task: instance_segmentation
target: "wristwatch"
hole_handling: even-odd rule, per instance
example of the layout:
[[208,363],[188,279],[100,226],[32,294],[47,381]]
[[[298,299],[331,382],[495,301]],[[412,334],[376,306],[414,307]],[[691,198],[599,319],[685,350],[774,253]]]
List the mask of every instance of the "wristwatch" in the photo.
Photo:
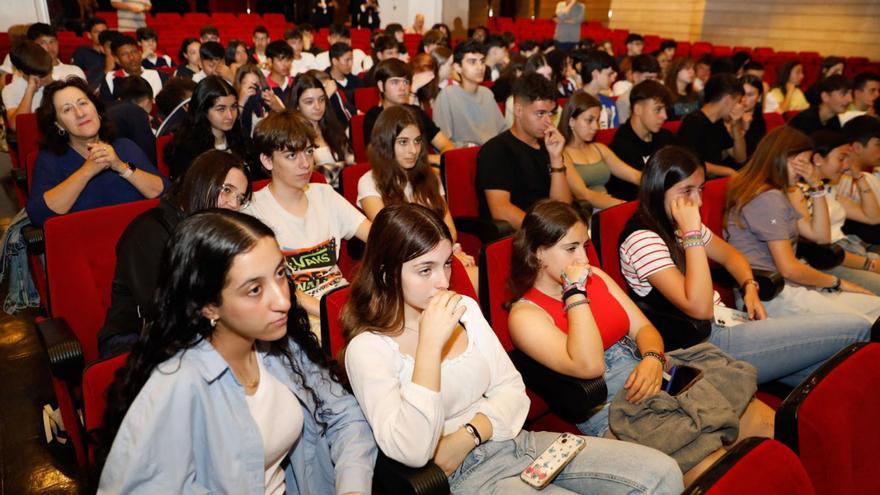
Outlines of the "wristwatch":
[[566,166],[564,165],[560,167],[556,167],[548,166],[550,174],[555,173],[564,173],[566,170]]
[[135,171],[136,170],[134,166],[129,163],[125,162],[126,167],[124,171],[119,173],[119,176],[124,179],[126,179],[130,177]]

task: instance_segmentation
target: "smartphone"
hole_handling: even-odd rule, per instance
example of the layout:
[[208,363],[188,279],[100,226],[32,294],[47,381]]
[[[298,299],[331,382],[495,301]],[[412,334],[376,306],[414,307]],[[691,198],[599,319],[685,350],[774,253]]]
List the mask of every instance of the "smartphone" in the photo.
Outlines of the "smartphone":
[[586,440],[579,436],[568,433],[563,433],[522,472],[520,477],[522,481],[534,488],[539,490],[549,485],[552,481],[564,468],[585,446]]
[[720,326],[727,327],[733,327],[742,323],[749,321],[748,313],[724,306],[716,305],[715,304],[713,314],[715,323]]
[[677,396],[687,390],[702,377],[702,371],[696,368],[684,365],[675,365],[670,369],[669,374],[670,378],[664,378],[662,384],[662,389],[673,396]]

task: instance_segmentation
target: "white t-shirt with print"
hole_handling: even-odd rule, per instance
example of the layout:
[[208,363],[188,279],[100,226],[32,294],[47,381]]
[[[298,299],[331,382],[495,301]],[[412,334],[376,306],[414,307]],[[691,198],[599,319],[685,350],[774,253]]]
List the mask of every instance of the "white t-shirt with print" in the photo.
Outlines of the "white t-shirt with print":
[[[373,196],[381,198],[381,194],[377,189],[372,171],[370,171],[361,176],[358,183],[358,190],[357,203],[358,207],[363,208],[362,199]],[[412,202],[412,198],[413,192],[411,184],[407,183],[404,188],[404,197],[408,202]],[[445,197],[445,191],[442,182],[438,181],[440,195]]]
[[338,266],[341,240],[352,238],[366,217],[328,185],[311,183],[306,191],[308,206],[306,214],[300,217],[286,211],[276,200],[267,186],[253,194],[253,199],[244,212],[252,215],[272,228],[297,288],[310,295],[319,298],[329,290],[348,284]]

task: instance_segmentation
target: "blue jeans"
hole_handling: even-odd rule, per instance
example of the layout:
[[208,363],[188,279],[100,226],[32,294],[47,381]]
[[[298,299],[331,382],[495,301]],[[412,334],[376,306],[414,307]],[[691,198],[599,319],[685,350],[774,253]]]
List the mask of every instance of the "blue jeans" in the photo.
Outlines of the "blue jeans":
[[827,359],[848,344],[869,339],[869,330],[864,319],[856,314],[813,314],[802,316],[786,316],[757,321],[749,321],[733,327],[723,327],[713,324],[709,341],[733,357],[750,363],[757,368],[757,383],[762,383],[777,380],[791,386],[797,386]]
[[[637,444],[601,438],[587,438],[586,446],[542,492],[554,494],[568,493],[589,494],[678,494],[683,490],[682,473],[673,459],[657,450]],[[496,442],[491,441],[477,447],[467,456],[462,464],[449,478],[450,489],[453,494],[478,494],[485,495],[497,493],[507,495],[537,493],[534,489],[518,478],[520,473],[558,437],[559,433],[543,432],[530,432],[523,430],[514,440]]]
[[603,407],[587,420],[576,425],[581,432],[587,435],[601,437],[609,428],[609,409],[611,401],[624,386],[628,377],[640,362],[637,346],[630,338],[626,336],[604,351],[605,368],[604,377],[608,392],[608,397]]

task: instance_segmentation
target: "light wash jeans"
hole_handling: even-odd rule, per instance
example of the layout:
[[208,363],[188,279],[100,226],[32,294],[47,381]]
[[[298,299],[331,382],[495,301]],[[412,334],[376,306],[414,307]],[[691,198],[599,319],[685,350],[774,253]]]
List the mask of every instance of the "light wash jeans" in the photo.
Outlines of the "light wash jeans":
[[782,291],[773,300],[762,302],[768,315],[772,317],[799,315],[839,314],[844,313],[859,315],[865,319],[868,329],[880,316],[880,297],[876,296],[845,292],[829,293],[806,287],[786,283]]
[[[608,439],[587,437],[585,448],[571,461],[552,483],[540,492],[552,494],[680,494],[683,490],[682,474],[676,462],[670,457],[657,450],[637,444]],[[523,430],[514,440],[497,442],[491,441],[477,447],[467,456],[462,464],[449,478],[450,489],[453,494],[479,495],[497,494],[510,495],[539,493],[519,478],[520,473],[558,437],[559,433],[543,432],[530,432]]]
[[733,327],[724,327],[713,324],[709,341],[736,359],[748,362],[757,368],[757,380],[759,384],[776,380],[795,387],[826,360],[849,343],[869,340],[870,330],[863,317],[846,313],[835,314],[815,314],[800,316],[773,317],[763,320],[746,322]]
[[629,337],[626,336],[604,351],[605,369],[603,377],[606,383],[608,394],[605,405],[586,421],[576,425],[581,432],[587,435],[599,437],[603,436],[609,429],[609,410],[611,401],[625,385],[627,379],[640,361],[637,345]]
[[876,295],[880,294],[880,274],[874,272],[853,268],[846,267],[840,265],[831,269],[823,270],[824,273],[827,273],[856,284],[872,292]]

